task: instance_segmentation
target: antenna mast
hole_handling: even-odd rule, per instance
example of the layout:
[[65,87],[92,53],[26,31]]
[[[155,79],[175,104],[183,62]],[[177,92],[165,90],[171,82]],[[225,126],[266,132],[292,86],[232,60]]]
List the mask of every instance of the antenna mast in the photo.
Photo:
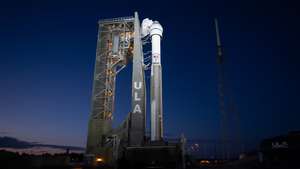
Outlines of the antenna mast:
[[216,37],[217,51],[218,76],[218,83],[219,105],[219,109],[221,116],[221,133],[222,159],[229,159],[232,155],[236,155],[241,152],[242,144],[240,138],[240,124],[239,113],[236,108],[236,104],[235,103],[232,95],[232,91],[228,89],[228,85],[225,87],[225,75],[224,62],[223,47],[221,43],[220,37],[220,33],[219,28],[218,21],[215,17],[214,23],[215,22]]
[[218,74],[218,85],[219,105],[219,109],[221,116],[221,150],[222,158],[227,159],[228,159],[229,156],[227,146],[228,139],[227,118],[227,114],[225,104],[225,92],[224,81],[225,77],[224,72],[224,63],[223,48],[221,44],[219,28],[218,23],[218,21],[215,17],[214,23],[215,21],[216,39],[217,54]]

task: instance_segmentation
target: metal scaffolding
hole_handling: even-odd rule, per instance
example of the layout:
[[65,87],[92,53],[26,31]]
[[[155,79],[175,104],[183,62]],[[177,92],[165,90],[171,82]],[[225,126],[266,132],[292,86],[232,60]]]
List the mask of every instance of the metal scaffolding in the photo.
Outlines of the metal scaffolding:
[[87,154],[100,154],[104,152],[103,149],[108,133],[110,133],[112,129],[112,123],[114,108],[116,75],[125,67],[128,61],[132,57],[134,24],[133,25],[134,17],[124,17],[120,18],[115,18],[107,20],[99,20],[99,27],[97,45],[95,66],[94,73],[94,78],[92,98],[91,112],[89,124],[89,128],[87,146]]

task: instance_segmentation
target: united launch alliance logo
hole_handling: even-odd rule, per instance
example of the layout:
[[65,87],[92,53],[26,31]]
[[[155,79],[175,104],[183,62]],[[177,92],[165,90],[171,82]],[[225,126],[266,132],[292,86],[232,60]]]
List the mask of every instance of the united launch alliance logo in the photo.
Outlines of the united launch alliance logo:
[[139,94],[142,88],[142,82],[134,82],[134,103],[136,103],[133,110],[134,115],[136,113],[142,113],[141,108],[139,102],[141,101],[140,94]]

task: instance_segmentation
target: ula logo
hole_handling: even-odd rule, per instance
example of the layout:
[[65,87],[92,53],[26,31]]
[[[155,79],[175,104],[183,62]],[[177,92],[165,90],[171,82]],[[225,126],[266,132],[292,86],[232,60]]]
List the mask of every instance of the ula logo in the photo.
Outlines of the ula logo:
[[142,88],[142,82],[134,82],[134,100],[136,104],[135,105],[133,111],[133,113],[143,113],[141,112],[141,108],[139,102],[140,100],[141,102],[141,99],[139,95],[139,92]]

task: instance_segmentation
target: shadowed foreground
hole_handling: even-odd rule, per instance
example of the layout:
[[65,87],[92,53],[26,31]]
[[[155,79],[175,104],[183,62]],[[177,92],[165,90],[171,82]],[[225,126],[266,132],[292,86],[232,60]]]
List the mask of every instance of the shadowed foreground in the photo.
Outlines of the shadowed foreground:
[[[83,154],[77,154],[73,153],[69,154],[58,154],[52,155],[48,154],[40,155],[36,155],[20,154],[1,150],[0,153],[0,163],[1,161],[0,169],[14,169],[14,168],[18,169],[22,168],[23,169],[86,169],[90,168],[83,165]],[[284,166],[276,165],[278,166],[266,166],[260,163],[259,164],[258,156],[253,155],[245,158],[242,160],[233,161],[224,163],[212,163],[214,162],[206,163],[202,163],[203,160],[196,160],[187,164],[187,169],[265,169],[269,168],[283,169],[296,168],[287,164]],[[101,168],[105,169],[105,167],[94,167],[97,168]]]

